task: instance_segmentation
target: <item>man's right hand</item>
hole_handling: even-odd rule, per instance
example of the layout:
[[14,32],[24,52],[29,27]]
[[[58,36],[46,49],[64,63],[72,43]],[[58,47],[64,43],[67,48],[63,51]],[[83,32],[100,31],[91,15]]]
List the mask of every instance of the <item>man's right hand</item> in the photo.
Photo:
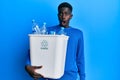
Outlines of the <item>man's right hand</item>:
[[41,69],[43,67],[41,66],[34,66],[26,65],[25,67],[26,71],[30,74],[29,75],[35,79],[42,78],[44,76],[35,72],[36,69]]

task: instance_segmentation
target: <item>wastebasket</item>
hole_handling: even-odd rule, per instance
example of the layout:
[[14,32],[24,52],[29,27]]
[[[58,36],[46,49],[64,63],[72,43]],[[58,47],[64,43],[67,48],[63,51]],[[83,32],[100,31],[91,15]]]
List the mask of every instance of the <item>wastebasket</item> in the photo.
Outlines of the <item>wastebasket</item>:
[[57,79],[61,77],[62,77],[62,76],[64,73],[65,62],[66,56],[67,45],[68,39],[70,37],[63,35],[47,35],[33,34],[29,34],[30,44],[30,55],[31,65],[34,66],[42,66],[40,65],[44,66],[40,69],[37,69],[36,72],[41,74],[46,78],[50,78]]

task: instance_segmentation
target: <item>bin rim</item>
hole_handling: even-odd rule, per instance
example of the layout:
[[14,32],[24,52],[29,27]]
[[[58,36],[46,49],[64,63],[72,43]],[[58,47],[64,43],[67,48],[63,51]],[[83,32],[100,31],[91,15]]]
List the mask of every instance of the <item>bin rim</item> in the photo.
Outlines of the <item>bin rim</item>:
[[59,36],[64,37],[70,37],[66,35],[54,35],[46,34],[48,35],[36,34],[28,34],[29,37],[34,37],[32,36],[37,37],[61,37]]

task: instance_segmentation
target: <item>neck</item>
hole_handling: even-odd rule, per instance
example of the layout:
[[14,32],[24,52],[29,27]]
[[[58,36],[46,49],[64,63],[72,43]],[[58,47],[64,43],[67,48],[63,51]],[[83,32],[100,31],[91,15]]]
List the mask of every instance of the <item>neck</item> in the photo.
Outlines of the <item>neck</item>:
[[64,26],[60,24],[58,25],[65,28],[69,28],[69,25],[66,25]]

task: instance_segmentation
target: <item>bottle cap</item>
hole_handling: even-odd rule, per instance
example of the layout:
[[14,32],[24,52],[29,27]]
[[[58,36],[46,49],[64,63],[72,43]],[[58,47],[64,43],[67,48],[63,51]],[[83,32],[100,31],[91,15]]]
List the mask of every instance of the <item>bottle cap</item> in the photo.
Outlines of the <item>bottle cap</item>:
[[64,27],[61,27],[61,29],[64,29]]
[[33,23],[36,21],[33,19],[32,22]]

